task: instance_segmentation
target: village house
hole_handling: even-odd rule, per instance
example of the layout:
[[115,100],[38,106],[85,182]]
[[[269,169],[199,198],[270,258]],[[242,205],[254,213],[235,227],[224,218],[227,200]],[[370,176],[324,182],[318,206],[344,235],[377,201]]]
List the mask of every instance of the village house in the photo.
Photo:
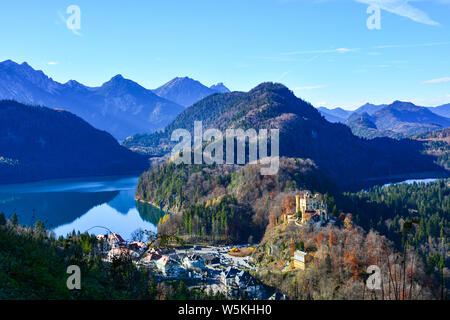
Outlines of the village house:
[[178,264],[172,259],[169,256],[165,255],[159,259],[155,261],[155,265],[160,272],[165,276],[177,272],[179,268]]
[[304,270],[307,268],[307,263],[308,263],[310,259],[310,255],[306,252],[298,250],[297,249],[294,253],[293,260],[293,266],[295,269],[299,269]]
[[222,271],[219,278],[223,286],[226,288],[225,293],[230,297],[235,297],[249,299],[259,298],[263,296],[264,292],[264,287],[258,283],[258,282],[255,278],[251,276],[249,272],[230,267]]
[[220,257],[216,255],[210,254],[206,254],[202,256],[205,260],[205,262],[207,265],[214,266],[220,264]]
[[139,258],[139,254],[132,250],[126,248],[116,247],[114,248],[112,248],[108,253],[108,259],[111,260],[114,258],[126,257],[130,257],[134,259],[135,259]]
[[116,233],[112,233],[112,234],[108,236],[108,241],[111,245],[113,247],[118,246],[122,246],[126,244],[126,242],[120,235]]
[[192,254],[192,255],[185,256],[182,261],[182,265],[185,269],[189,270],[200,271],[204,269],[205,267],[205,259],[202,257],[196,254]]
[[118,234],[117,233],[113,233],[109,235],[105,235],[101,234],[97,236],[97,238],[98,240],[108,244],[112,248],[125,245],[126,243],[124,239]]
[[118,234],[117,233],[113,233],[109,235],[108,234],[104,235],[104,234],[97,235],[97,239],[102,245],[102,250],[104,251],[108,251],[112,248],[121,247],[126,245],[126,241]]
[[261,298],[263,295],[263,286],[261,286],[255,278],[251,276],[249,272],[242,270],[235,276],[235,281],[237,292],[234,294],[242,298]]
[[226,286],[230,286],[234,284],[236,275],[239,273],[239,270],[235,268],[229,267],[227,268],[221,272],[220,276],[220,280],[222,284]]
[[111,248],[111,246],[108,241],[108,235],[105,235],[101,234],[96,236],[97,240],[100,242],[101,246],[101,250],[104,252],[108,252]]
[[147,248],[147,244],[141,241],[134,241],[130,243],[129,243],[127,247],[130,249],[138,251],[142,251],[146,249]]
[[107,241],[108,235],[100,234],[98,235],[96,236],[98,237],[96,237],[98,241]]
[[147,263],[147,264],[155,261],[160,259],[162,256],[159,254],[155,252],[148,252],[140,262]]

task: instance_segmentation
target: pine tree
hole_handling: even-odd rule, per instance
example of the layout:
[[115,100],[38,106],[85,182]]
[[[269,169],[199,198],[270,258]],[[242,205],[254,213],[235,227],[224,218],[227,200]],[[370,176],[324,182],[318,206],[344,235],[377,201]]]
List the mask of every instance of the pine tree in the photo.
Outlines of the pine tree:
[[0,226],[2,226],[6,224],[6,220],[5,216],[3,212],[0,212]]
[[16,213],[14,213],[11,218],[11,222],[14,226],[18,225],[18,217]]

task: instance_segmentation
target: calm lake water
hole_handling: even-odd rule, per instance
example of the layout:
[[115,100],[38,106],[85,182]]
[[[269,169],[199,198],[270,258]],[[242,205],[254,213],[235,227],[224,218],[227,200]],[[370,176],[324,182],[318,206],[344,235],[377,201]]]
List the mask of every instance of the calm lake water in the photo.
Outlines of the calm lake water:
[[88,232],[94,234],[108,233],[103,227],[120,234],[124,239],[129,240],[132,232],[140,228],[156,232],[156,225],[164,213],[158,208],[134,200],[135,191],[139,177],[131,177],[114,177],[86,179],[70,179],[11,185],[0,185],[0,212],[4,212],[8,219],[15,211],[18,215],[20,224],[31,225],[38,220],[44,222],[46,227],[54,231],[57,236],[64,236],[73,231]]
[[440,180],[436,178],[428,178],[426,179],[411,179],[400,182],[394,183],[389,183],[384,185],[384,186],[395,185],[406,183],[407,184],[419,183],[423,183],[425,184],[434,182]]
[[[20,224],[33,225],[37,220],[41,221],[58,236],[65,236],[73,231],[88,232],[94,234],[108,233],[106,228],[121,235],[124,239],[129,240],[133,231],[140,229],[156,232],[156,226],[159,220],[165,213],[154,206],[134,201],[134,195],[139,177],[131,177],[113,177],[85,179],[69,179],[22,184],[10,185],[0,185],[0,212],[4,212],[9,219],[14,212],[18,214]],[[438,180],[437,179],[406,180],[402,183],[422,182],[427,183]]]

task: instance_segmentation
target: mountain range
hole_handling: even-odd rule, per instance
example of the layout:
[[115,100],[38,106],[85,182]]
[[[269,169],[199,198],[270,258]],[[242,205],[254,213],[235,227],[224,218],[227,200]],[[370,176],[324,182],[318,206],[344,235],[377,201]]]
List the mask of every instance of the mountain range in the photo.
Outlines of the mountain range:
[[220,83],[210,86],[210,90],[211,89],[217,92],[222,93],[229,93],[230,91],[221,81]]
[[195,80],[188,77],[177,77],[153,91],[159,96],[171,101],[173,101],[182,106],[187,107],[193,104],[210,95],[218,93],[227,93],[231,91],[221,83],[208,87]]
[[450,102],[449,104],[445,104],[440,106],[434,107],[429,108],[429,110],[438,115],[445,117],[450,118]]
[[383,104],[377,105],[369,103],[367,103],[358,108],[354,111],[355,113],[360,114],[366,113],[370,115],[372,115],[383,108],[387,106],[387,104]]
[[398,138],[415,136],[427,132],[435,131],[443,128],[450,127],[450,119],[431,112],[429,108],[420,107],[408,102],[395,101],[391,104],[383,107],[374,113],[370,114],[366,112],[360,114],[355,112],[345,122],[352,130],[354,134],[369,138],[380,136],[386,136]]
[[[88,87],[74,80],[62,84],[45,75],[42,71],[35,70],[25,62],[21,64],[8,60],[0,63],[0,99],[10,99],[23,103],[65,109],[81,117],[95,127],[110,133],[118,140],[122,140],[133,135],[149,133],[160,130],[166,126],[187,107],[211,95],[229,93],[229,89],[222,83],[208,87],[197,81],[188,77],[177,77],[157,89],[149,90],[136,83],[118,74],[99,87]],[[378,105],[367,103],[354,111],[339,108],[329,109],[321,106],[317,109],[329,122],[349,124],[355,134],[368,138],[385,136],[395,138],[401,138],[441,129],[447,126],[446,122],[442,117],[450,117],[450,104],[429,108],[412,105],[408,110],[395,111],[395,103]],[[442,118],[437,118],[424,113],[426,109]],[[383,110],[381,116],[375,116],[376,113]]]
[[148,161],[146,157],[133,152],[120,145],[109,133],[96,129],[82,119],[65,110],[53,109],[42,107],[25,105],[14,101],[2,100],[0,104],[0,183],[13,183],[62,178],[130,174],[140,173],[148,167]]
[[362,139],[353,135],[350,129],[343,124],[329,122],[310,104],[298,98],[285,86],[275,83],[263,83],[248,92],[235,92],[207,97],[185,110],[172,122],[163,131],[148,135],[138,135],[126,140],[123,144],[128,147],[161,154],[168,153],[174,144],[170,139],[173,131],[179,128],[193,130],[194,121],[203,121],[204,131],[208,128],[216,128],[223,131],[228,128],[261,129],[278,128],[280,132],[280,156],[311,159],[325,174],[341,187],[360,186],[385,179],[401,179],[422,172],[443,172],[443,169],[433,163],[434,158],[421,154],[423,147],[419,141],[403,140],[399,141],[386,138],[370,140]]
[[47,76],[41,71],[36,71],[26,63],[18,64],[10,60],[0,63],[0,99],[12,99],[22,103],[65,109],[81,117],[97,128],[107,131],[119,140],[139,132],[151,132],[162,127],[171,121],[178,113],[182,111],[183,107],[173,102],[160,97],[136,83],[117,75],[99,87],[87,87],[73,80],[63,84],[55,81]]
[[[344,123],[351,115],[355,113],[360,114],[366,113],[371,116],[388,105],[389,104],[382,104],[378,105],[367,103],[352,111],[344,109],[339,107],[331,109],[322,106],[322,107],[317,108],[322,115],[330,122],[339,122]],[[432,112],[438,115],[445,117],[450,118],[450,104],[445,104],[440,106],[434,107],[423,107],[428,109]]]
[[316,109],[318,109],[320,113],[324,116],[327,121],[334,123],[341,122],[339,123],[344,123],[347,118],[352,114],[352,111],[346,110],[339,107],[333,109],[329,109],[325,107],[320,107]]
[[409,102],[396,101],[391,104],[376,105],[367,103],[354,111],[345,110],[341,108],[330,109],[323,107],[318,108],[319,112],[330,122],[337,123],[337,122],[346,124],[352,129],[353,133],[362,137],[369,138],[380,137],[384,136],[394,138],[403,138],[441,129],[450,126],[450,118],[445,117],[450,114],[450,104],[434,107],[421,107]]
[[[74,80],[62,84],[50,78],[41,71],[33,69],[27,62],[20,64],[9,60],[0,63],[0,99],[8,99],[31,105],[40,105],[67,110],[81,117],[95,127],[110,133],[117,139],[121,140],[137,133],[149,133],[161,129],[176,117],[188,105],[199,100],[208,95],[230,91],[221,83],[209,88],[194,80],[187,78],[177,78],[165,85],[153,91],[145,88],[133,81],[118,74],[99,87],[88,87]],[[175,102],[180,101],[182,105]]]

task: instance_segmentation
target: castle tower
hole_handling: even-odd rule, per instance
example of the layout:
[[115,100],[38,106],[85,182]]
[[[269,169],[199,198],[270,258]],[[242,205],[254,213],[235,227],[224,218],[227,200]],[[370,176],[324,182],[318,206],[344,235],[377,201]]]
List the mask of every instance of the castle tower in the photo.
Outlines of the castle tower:
[[296,196],[295,194],[296,202],[296,213],[299,213],[300,211],[300,196],[298,193]]

